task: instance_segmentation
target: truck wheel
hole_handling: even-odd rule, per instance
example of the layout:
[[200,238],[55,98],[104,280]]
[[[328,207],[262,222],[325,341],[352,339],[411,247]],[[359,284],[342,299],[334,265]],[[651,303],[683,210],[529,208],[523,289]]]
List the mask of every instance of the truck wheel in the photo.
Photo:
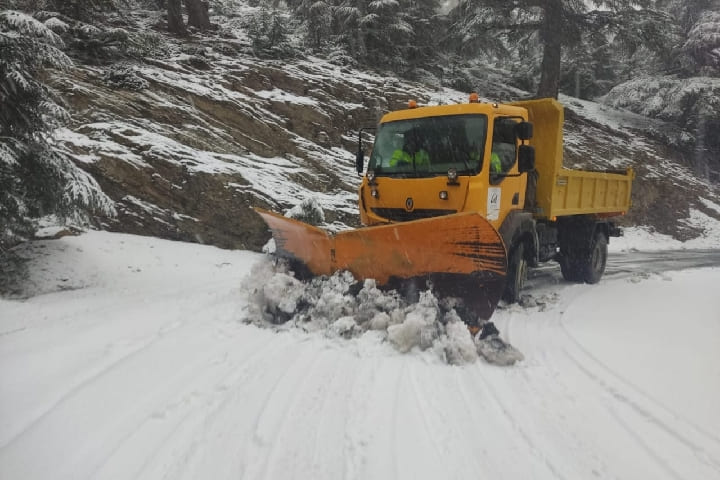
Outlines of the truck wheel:
[[508,264],[506,287],[502,298],[509,303],[517,303],[520,299],[520,294],[527,276],[528,263],[524,253],[524,243],[519,243],[511,252]]
[[596,232],[591,245],[589,249],[573,250],[569,250],[565,252],[561,252],[559,259],[562,274],[564,279],[571,282],[593,284],[598,282],[604,273],[607,259],[607,238],[603,232]]
[[603,232],[596,232],[585,264],[583,280],[589,284],[595,284],[600,280],[606,268],[608,243],[607,238]]
[[582,252],[574,251],[568,251],[566,252],[562,252],[559,257],[559,261],[563,278],[567,281],[572,282],[581,283],[585,280],[583,279],[582,258]]

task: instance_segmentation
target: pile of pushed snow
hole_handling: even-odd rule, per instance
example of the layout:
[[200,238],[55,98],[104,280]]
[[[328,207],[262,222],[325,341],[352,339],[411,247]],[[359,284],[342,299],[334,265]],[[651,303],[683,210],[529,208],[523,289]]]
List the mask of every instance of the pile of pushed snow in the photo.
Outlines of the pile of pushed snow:
[[430,290],[420,292],[418,302],[409,302],[395,290],[385,291],[379,289],[374,280],[366,280],[359,284],[349,272],[338,272],[328,277],[316,277],[307,282],[301,282],[282,264],[274,265],[270,260],[257,263],[243,288],[248,300],[247,322],[260,326],[278,328],[296,328],[310,332],[320,332],[329,337],[355,338],[370,334],[378,335],[400,352],[423,351],[434,352],[441,360],[450,364],[466,364],[474,362],[478,357],[478,347],[482,341],[473,337],[451,304],[436,298]]

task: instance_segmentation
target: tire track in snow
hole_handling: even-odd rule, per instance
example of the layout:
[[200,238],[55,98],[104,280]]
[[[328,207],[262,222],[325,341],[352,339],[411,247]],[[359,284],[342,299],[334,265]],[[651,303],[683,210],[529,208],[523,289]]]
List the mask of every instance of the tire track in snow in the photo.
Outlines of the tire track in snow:
[[[127,446],[132,447],[132,441],[147,438],[148,434],[144,432],[145,428],[151,430],[159,423],[167,424],[170,417],[173,423],[163,429],[164,433],[155,434],[155,449],[145,449],[145,460],[134,472],[131,478],[143,478],[152,461],[170,444],[180,430],[186,427],[198,409],[198,397],[202,398],[213,394],[213,384],[215,389],[248,365],[267,350],[267,346],[275,342],[275,338],[269,336],[265,341],[254,344],[252,350],[245,352],[241,347],[235,351],[243,352],[244,356],[238,360],[240,364],[227,360],[227,352],[221,362],[207,360],[217,356],[216,352],[212,351],[190,371],[186,371],[187,365],[185,364],[181,375],[170,383],[176,387],[171,390],[179,395],[166,391],[161,400],[166,400],[182,395],[181,400],[164,406],[160,415],[157,407],[149,408],[155,412],[149,413],[136,428],[130,431],[116,443],[115,447],[107,453],[106,460],[92,472],[89,478],[98,478],[103,469],[109,468],[114,456]],[[223,373],[217,370],[220,366],[211,369],[205,368],[209,365],[211,367],[222,362]],[[203,384],[198,394],[198,378]],[[212,414],[213,410],[203,418],[206,419]]]
[[413,401],[417,404],[422,422],[423,427],[428,436],[431,440],[437,457],[444,465],[443,470],[447,472],[451,470],[447,464],[447,459],[446,450],[437,439],[435,432],[431,427],[430,416],[434,413],[426,400],[426,397],[420,390],[417,379],[416,366],[410,365],[408,378],[413,394]]
[[[313,345],[310,349],[314,354],[307,368],[302,369],[303,375],[297,382],[298,387],[293,390],[292,400],[286,404],[283,420],[279,425],[267,457],[263,474],[260,478],[277,478],[286,474],[281,471],[278,476],[273,476],[273,468],[286,463],[283,454],[297,453],[290,449],[296,445],[287,445],[287,450],[283,452],[278,451],[283,445],[279,441],[288,430],[292,419],[293,423],[293,431],[301,431],[308,434],[311,427],[317,429],[317,425],[314,421],[317,417],[317,407],[321,402],[322,398],[327,398],[327,390],[328,386],[327,375],[322,375],[323,359],[326,350],[318,350],[318,345]],[[296,469],[301,463],[296,456],[291,465],[287,466],[290,471],[302,478],[306,472]],[[309,421],[312,425],[305,425],[303,429],[302,421]],[[304,452],[304,457],[310,452]],[[299,411],[299,415],[294,414]]]
[[157,332],[147,341],[134,348],[76,383],[58,398],[47,408],[36,416],[26,424],[22,430],[11,437],[0,446],[0,452],[4,450],[19,440],[30,432],[41,422],[52,414],[55,410],[75,396],[82,390],[88,387],[98,380],[127,362],[135,356],[147,350],[154,344],[163,338],[163,336],[181,327],[183,325],[176,322],[170,328],[166,327]]
[[506,407],[504,403],[482,371],[482,368],[503,368],[501,367],[489,367],[484,365],[476,367],[477,374],[471,377],[480,381],[483,385],[483,389],[494,404],[495,408],[512,428],[520,437],[529,449],[532,454],[541,462],[556,479],[565,480],[569,478],[562,474],[558,466],[547,457],[525,429],[518,423],[510,410]]
[[[671,417],[675,418],[684,423],[720,447],[720,437],[695,424],[695,423],[679,415],[636,385],[618,373],[584,347],[567,329],[562,322],[560,326],[563,332],[582,355],[586,357],[617,381],[628,388]],[[623,401],[633,403],[633,407],[644,415],[655,419],[658,424],[669,433],[674,432],[680,441],[690,447],[697,448],[694,442],[680,434],[654,415],[642,408],[636,403],[632,402],[625,396],[620,395]],[[606,382],[600,380],[598,375],[592,375],[606,390],[610,391],[611,389]],[[580,363],[576,357],[572,357],[575,363]],[[611,394],[615,395],[618,390],[612,389]]]
[[[326,448],[320,449],[321,440],[328,422],[337,422],[329,408],[331,398],[334,401],[342,400],[341,407],[341,418],[346,419],[351,414],[348,408],[349,400],[349,387],[347,381],[351,370],[347,367],[349,363],[346,356],[341,356],[339,362],[332,364],[332,374],[326,386],[326,394],[322,396],[321,403],[319,407],[319,411],[316,417],[317,425],[313,440],[313,444],[311,452],[311,478],[329,478],[333,476],[323,475],[318,466],[323,465],[320,454],[328,452]],[[344,434],[338,431],[338,441],[342,440]],[[348,387],[340,389],[337,384],[342,381],[343,386]],[[343,468],[341,464],[339,471],[341,472]],[[344,464],[344,458],[339,463]]]
[[[676,480],[683,480],[683,476],[669,465],[670,464],[659,454],[652,449],[649,444],[628,425],[626,421],[622,419],[613,406],[609,405],[604,405],[606,409],[617,422],[620,427],[628,434],[645,453],[654,460],[655,464],[659,466],[663,471]],[[578,369],[584,373],[592,380],[598,379],[570,355],[564,351],[567,357],[576,365]],[[608,391],[612,397],[619,401],[612,393]],[[600,386],[605,389],[605,385],[599,383]]]
[[[279,394],[282,388],[293,391],[300,382],[301,375],[290,375],[303,371],[306,366],[317,361],[317,354],[305,344],[295,344],[301,349],[299,357],[286,368],[273,383],[263,402],[264,405],[258,413],[253,429],[250,451],[247,456],[257,460],[249,465],[253,468],[244,471],[243,479],[247,478],[251,479],[266,478],[270,457],[283,425],[287,421],[287,417],[291,407],[298,399],[293,400],[289,403],[285,401],[281,404],[282,413],[278,414],[277,410],[271,406],[275,407],[274,402],[279,401]],[[290,377],[290,385],[285,385]],[[311,358],[306,358],[313,354]],[[258,471],[253,471],[256,467]]]
[[[420,367],[420,374],[428,374],[419,382],[417,381],[418,367],[413,369],[418,401],[426,404],[426,409],[431,414],[427,417],[429,430],[435,444],[438,445],[445,465],[445,478],[472,478],[487,469],[487,464],[479,461],[476,449],[477,443],[463,441],[470,438],[474,439],[478,432],[477,426],[485,423],[478,420],[476,413],[479,404],[470,405],[467,393],[459,380],[460,373],[469,374],[470,370],[464,367],[445,365],[429,365]],[[457,415],[464,410],[448,407],[457,404],[458,395],[466,407],[467,415]],[[423,391],[432,391],[432,395],[424,395]],[[467,416],[474,420],[470,422]]]
[[[367,460],[369,445],[377,445],[381,442],[367,429],[373,425],[382,422],[383,418],[375,410],[371,410],[372,400],[371,393],[378,391],[374,386],[376,382],[384,380],[387,370],[379,372],[376,364],[384,359],[370,358],[358,360],[357,370],[349,390],[348,414],[344,425],[343,448],[343,478],[350,480],[365,478],[362,471],[363,467],[368,468]],[[390,466],[394,473],[391,478],[399,478],[394,464]],[[385,450],[389,452],[394,443],[390,443]]]
[[[289,336],[273,333],[270,338],[270,348],[261,348],[247,360],[238,365],[227,366],[230,373],[216,386],[218,400],[198,418],[191,434],[193,439],[189,444],[181,443],[183,462],[175,462],[173,469],[164,471],[161,477],[174,480],[181,478],[197,478],[192,473],[193,462],[198,462],[197,455],[212,449],[208,444],[219,443],[221,438],[232,438],[236,432],[245,430],[237,427],[239,413],[241,420],[254,418],[245,411],[251,408],[244,402],[254,391],[248,380],[260,377],[267,371],[266,366],[274,362],[280,362],[284,358],[275,356],[278,352],[287,353]],[[227,443],[223,442],[216,451],[223,451],[222,459],[226,461],[222,466],[228,468],[227,459],[231,457]],[[159,478],[159,474],[154,473],[148,466],[142,472],[151,471],[145,478],[152,479]],[[239,474],[227,475],[227,478],[238,478]],[[198,445],[205,446],[204,450],[198,450]],[[152,463],[159,463],[154,457]],[[164,449],[170,448],[163,445]]]
[[[613,386],[600,376],[600,370],[646,399],[669,416],[684,421],[633,384],[616,373],[579,343],[566,328],[564,318],[566,309],[580,298],[592,293],[584,287],[565,300],[559,308],[559,316],[550,320],[542,333],[543,337],[535,340],[542,342],[544,346],[555,345],[555,351],[561,354],[602,392],[606,393],[645,420],[690,450],[696,458],[718,473],[720,464],[700,445],[686,437],[666,422]],[[617,410],[603,403],[603,406],[611,417],[617,421],[620,428],[629,433],[643,451],[647,453],[660,468],[673,478],[683,477],[665,461],[662,454],[658,454],[653,447],[639,437],[621,418]],[[577,351],[595,365],[594,369],[586,362],[579,360],[578,356],[571,353],[569,349]],[[542,366],[549,367],[551,357],[545,356],[547,360],[542,362]],[[556,333],[562,333],[561,337],[570,341],[558,340]],[[698,429],[690,422],[685,422],[692,428]]]
[[[614,400],[627,408],[640,418],[662,431],[690,450],[695,456],[700,461],[720,474],[720,463],[707,452],[705,448],[688,439],[648,410],[610,385],[593,372],[567,350],[563,350],[563,354],[587,377]],[[663,454],[656,451],[653,447],[634,431],[627,421],[622,419],[615,408],[610,405],[604,405],[610,414],[618,421],[619,425],[635,439],[640,447],[654,459],[659,466],[674,478],[681,479],[686,478],[674,469],[665,459]]]
[[393,454],[391,457],[393,460],[393,470],[394,474],[393,478],[397,479],[401,478],[400,466],[397,459],[400,458],[398,448],[399,444],[398,439],[398,433],[400,402],[400,390],[401,380],[405,375],[407,368],[407,359],[402,359],[401,367],[397,377],[395,393],[393,398],[392,417],[393,421],[391,435],[391,446]]
[[[214,305],[215,298],[197,306],[190,312],[183,312],[182,316],[183,320],[175,320],[161,325],[155,330],[141,340],[136,340],[134,345],[121,355],[104,364],[99,368],[92,369],[82,377],[73,383],[62,393],[56,396],[54,400],[45,405],[43,409],[27,420],[24,426],[5,440],[0,446],[0,453],[33,430],[38,424],[48,417],[58,408],[67,402],[82,390],[88,387],[108,373],[113,371],[130,360],[137,355],[145,351],[168,335],[193,322],[197,315],[192,314],[202,313],[208,305]],[[87,312],[110,312],[116,309],[120,310],[128,304],[128,297],[124,297],[123,302],[114,302],[90,309],[86,308],[82,310],[85,319]],[[130,295],[130,299],[147,296],[147,293],[137,292]],[[170,295],[174,291],[168,287],[160,296]],[[63,313],[60,318],[64,319],[74,316],[69,313]],[[193,292],[192,288],[180,290],[180,292]],[[154,294],[152,299],[157,299]]]
[[[460,372],[456,369],[453,376],[454,382],[456,386],[455,390],[458,391],[472,421],[469,423],[484,426],[488,424],[487,420],[479,417],[477,413],[479,402],[472,402],[465,382],[461,381]],[[486,470],[487,468],[489,458],[484,448],[480,450],[484,455],[485,459],[481,462],[474,456],[470,457],[475,459],[476,471],[477,478],[491,478],[499,472],[483,472],[483,466]],[[463,373],[469,373],[467,370]]]

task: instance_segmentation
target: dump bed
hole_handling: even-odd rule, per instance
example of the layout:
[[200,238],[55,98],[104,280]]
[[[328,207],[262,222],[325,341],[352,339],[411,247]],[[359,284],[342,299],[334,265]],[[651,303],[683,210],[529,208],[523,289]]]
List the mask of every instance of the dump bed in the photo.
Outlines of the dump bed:
[[562,105],[553,99],[541,99],[513,103],[528,109],[529,119],[534,125],[534,137],[529,143],[535,147],[536,155],[536,169],[538,174],[536,196],[536,216],[542,218],[550,218],[568,215],[583,214],[623,214],[630,208],[631,183],[634,177],[634,170],[591,171],[563,169],[563,133],[564,113]]

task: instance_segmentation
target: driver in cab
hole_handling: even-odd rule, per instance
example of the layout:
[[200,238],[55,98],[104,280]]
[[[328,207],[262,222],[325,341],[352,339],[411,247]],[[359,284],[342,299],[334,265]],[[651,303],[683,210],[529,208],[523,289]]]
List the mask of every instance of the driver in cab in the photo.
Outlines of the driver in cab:
[[413,132],[407,132],[405,136],[405,142],[403,148],[395,150],[389,162],[389,167],[396,167],[405,164],[414,165],[415,167],[422,166],[429,166],[430,162],[428,152],[424,149],[420,147],[417,133]]

